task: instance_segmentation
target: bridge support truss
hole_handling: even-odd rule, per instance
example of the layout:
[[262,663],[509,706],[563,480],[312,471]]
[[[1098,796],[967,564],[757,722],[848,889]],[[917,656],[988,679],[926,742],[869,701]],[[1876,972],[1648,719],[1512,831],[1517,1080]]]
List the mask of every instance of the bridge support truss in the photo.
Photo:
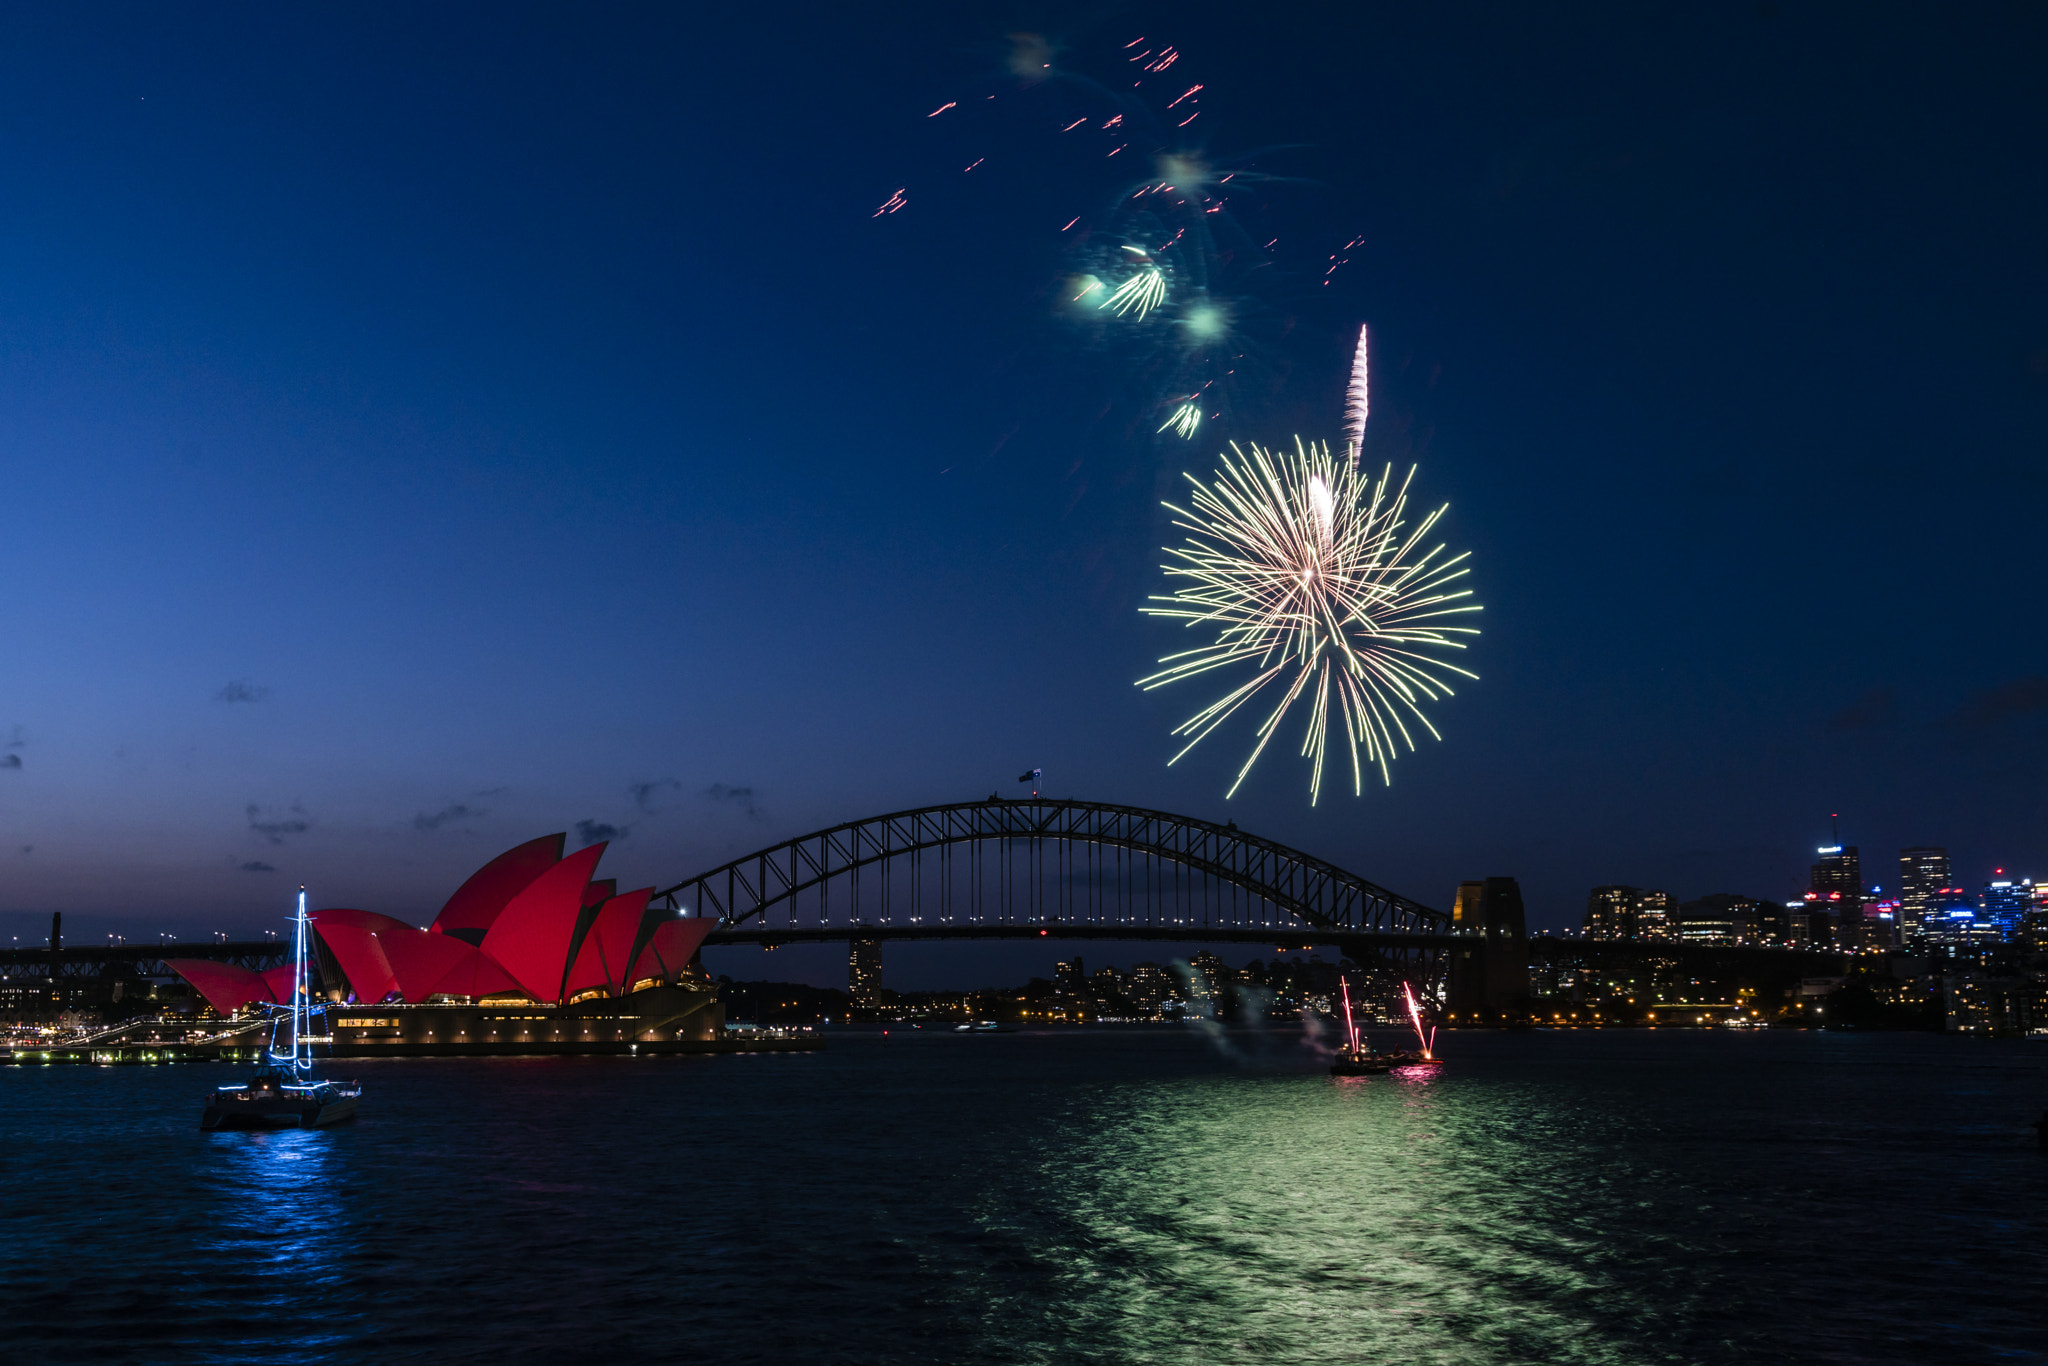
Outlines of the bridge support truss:
[[1139,808],[1052,798],[992,799],[887,814],[818,831],[743,857],[658,892],[656,903],[683,914],[713,917],[722,922],[707,943],[786,943],[856,938],[1075,938],[1265,943],[1276,947],[1331,945],[1361,964],[1431,981],[1440,970],[1449,917],[1310,855],[1214,822]]

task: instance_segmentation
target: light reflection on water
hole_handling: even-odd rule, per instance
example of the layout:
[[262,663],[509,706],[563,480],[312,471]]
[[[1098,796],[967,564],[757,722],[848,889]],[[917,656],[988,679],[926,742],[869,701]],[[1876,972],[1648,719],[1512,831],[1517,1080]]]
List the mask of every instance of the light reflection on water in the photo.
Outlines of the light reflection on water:
[[318,1361],[363,1328],[363,1307],[348,1303],[340,1251],[352,1240],[331,1195],[345,1174],[335,1149],[348,1141],[345,1129],[332,1129],[220,1132],[207,1135],[202,1152],[209,1186],[237,1197],[213,1203],[214,1221],[193,1254],[218,1270],[190,1307],[213,1322],[202,1332],[219,1360]]
[[194,1127],[211,1068],[9,1069],[0,1074],[0,1144],[10,1182],[0,1221],[10,1361],[648,1360],[995,1363],[2042,1362],[2048,1162],[2023,1127],[2048,1099],[2048,1049],[1925,1036],[1465,1035],[1445,1039],[1446,1069],[1333,1079],[1290,1040],[1229,1039],[1230,1060],[1196,1036],[1139,1031],[972,1037],[837,1037],[822,1056],[644,1060],[414,1060],[362,1064],[363,1119],[331,1131],[203,1134]]
[[[1114,1360],[1345,1361],[1610,1361],[1624,1358],[1576,1304],[1614,1293],[1586,1271],[1583,1240],[1529,1204],[1542,1179],[1515,1149],[1476,1154],[1450,1143],[1435,1074],[1420,1072],[1304,1086],[1288,1081],[1207,1080],[1110,1100],[1067,1122],[1103,1138],[1077,1157],[1060,1150],[1041,1152],[1031,1208],[1048,1202],[1069,1212],[1068,1234],[1049,1253],[1065,1261],[1070,1323]],[[1005,1197],[995,1196],[985,1217],[1005,1221]],[[1569,1164],[1576,1154],[1552,1148],[1544,1160]]]

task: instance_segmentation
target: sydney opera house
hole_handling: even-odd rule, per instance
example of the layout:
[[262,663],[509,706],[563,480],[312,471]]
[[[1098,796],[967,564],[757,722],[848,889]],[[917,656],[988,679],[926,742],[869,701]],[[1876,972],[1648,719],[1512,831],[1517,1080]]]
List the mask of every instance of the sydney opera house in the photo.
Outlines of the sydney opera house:
[[[723,1038],[723,1009],[695,954],[714,922],[650,908],[651,887],[620,893],[614,881],[593,879],[604,843],[564,856],[566,835],[555,833],[504,852],[468,878],[425,929],[363,909],[323,909],[312,913],[329,1050],[335,1055],[699,1051]],[[168,962],[224,1017],[252,1003],[282,1002],[290,992],[290,967],[263,973],[209,960],[181,959]]]

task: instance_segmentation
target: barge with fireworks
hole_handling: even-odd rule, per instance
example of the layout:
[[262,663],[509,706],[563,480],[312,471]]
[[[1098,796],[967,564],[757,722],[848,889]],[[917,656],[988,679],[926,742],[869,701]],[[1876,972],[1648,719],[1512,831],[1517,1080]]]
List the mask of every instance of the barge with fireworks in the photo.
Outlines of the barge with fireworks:
[[1399,1068],[1440,1067],[1441,1063],[1432,1050],[1433,1031],[1425,1032],[1419,1005],[1407,984],[1403,982],[1403,992],[1419,1046],[1413,1050],[1380,1051],[1364,1041],[1355,1020],[1348,993],[1348,982],[1341,982],[1345,1016],[1346,1041],[1338,1050],[1329,1070],[1335,1076],[1381,1075]]

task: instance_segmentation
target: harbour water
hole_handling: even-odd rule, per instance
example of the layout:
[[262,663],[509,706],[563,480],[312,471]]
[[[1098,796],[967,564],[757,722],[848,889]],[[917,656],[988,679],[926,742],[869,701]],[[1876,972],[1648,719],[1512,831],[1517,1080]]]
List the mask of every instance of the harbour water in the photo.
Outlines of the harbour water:
[[2028,1363],[2048,1361],[2048,1161],[2027,1125],[2048,1105],[2048,1044],[1921,1035],[1640,1032],[1444,1035],[1442,1075],[1333,1078],[1290,1040],[1147,1028],[970,1036],[894,1029],[838,1036],[817,1055],[375,1061],[346,1064],[367,1086],[360,1120],[335,1131],[201,1134],[198,1099],[225,1067],[11,1068],[0,1074],[5,1357],[12,1362],[657,1361],[815,1363]]

